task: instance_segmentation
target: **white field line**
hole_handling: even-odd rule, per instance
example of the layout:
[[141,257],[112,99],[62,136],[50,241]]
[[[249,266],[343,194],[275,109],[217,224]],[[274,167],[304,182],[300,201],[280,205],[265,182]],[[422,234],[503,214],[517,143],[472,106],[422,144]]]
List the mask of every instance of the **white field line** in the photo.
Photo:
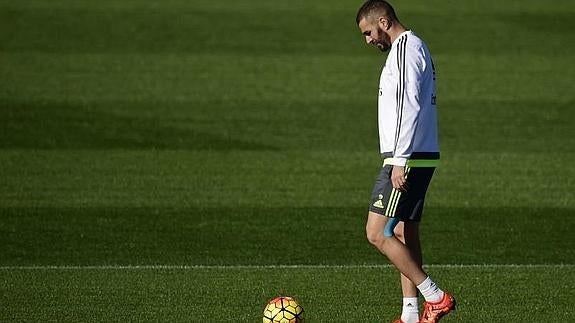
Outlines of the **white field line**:
[[[0,266],[0,270],[8,271],[11,270],[185,270],[208,269],[216,269],[221,270],[230,269],[364,269],[393,268],[391,264],[371,265],[367,264],[363,265],[357,265],[89,265],[85,266],[67,265],[9,266]],[[431,264],[423,266],[426,268],[466,269],[473,268],[479,269],[486,268],[510,268],[508,269],[519,268],[533,269],[542,268],[575,268],[575,264]]]

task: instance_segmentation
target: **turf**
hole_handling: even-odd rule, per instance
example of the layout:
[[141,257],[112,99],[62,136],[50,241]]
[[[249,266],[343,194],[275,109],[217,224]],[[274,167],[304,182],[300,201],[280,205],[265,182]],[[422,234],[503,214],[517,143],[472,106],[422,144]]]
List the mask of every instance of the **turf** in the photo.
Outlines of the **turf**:
[[[377,77],[385,56],[366,46],[354,23],[357,1],[295,1],[279,3],[260,0],[227,2],[170,0],[164,1],[0,1],[0,305],[0,321],[169,321],[228,322],[258,320],[266,300],[281,293],[299,297],[311,322],[357,322],[390,321],[399,311],[399,286],[394,272],[366,241],[363,230],[369,194],[379,166],[375,106]],[[399,17],[429,43],[437,70],[442,160],[429,192],[423,228],[424,255],[431,274],[458,297],[461,308],[445,322],[489,322],[570,320],[574,315],[570,305],[574,292],[575,227],[574,112],[572,51],[575,39],[571,31],[575,5],[565,1],[551,6],[531,0],[518,3],[468,1],[464,4],[409,1],[396,4]]]
[[[121,268],[13,269],[2,274],[10,276],[10,284],[4,284],[1,302],[12,305],[3,309],[2,320],[31,321],[167,321],[220,322],[260,322],[263,308],[271,292],[293,295],[301,300],[307,320],[311,322],[372,322],[391,321],[402,303],[396,296],[399,285],[395,270],[386,267],[224,268],[201,268]],[[444,322],[536,322],[549,320],[550,306],[558,310],[552,314],[560,321],[569,321],[575,313],[572,307],[572,295],[565,292],[565,285],[557,276],[575,276],[574,267],[486,267],[433,267],[429,269],[438,278],[444,280],[459,297],[459,309],[450,317],[445,317]],[[526,281],[535,292],[531,293],[524,290]]]

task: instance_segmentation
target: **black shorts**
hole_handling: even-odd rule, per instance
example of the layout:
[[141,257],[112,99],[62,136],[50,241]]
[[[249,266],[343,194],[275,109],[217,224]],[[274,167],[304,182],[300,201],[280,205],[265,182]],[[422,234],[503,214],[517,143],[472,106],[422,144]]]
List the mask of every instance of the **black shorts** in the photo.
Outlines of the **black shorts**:
[[391,176],[392,165],[384,165],[379,175],[376,180],[372,194],[369,210],[375,213],[392,218],[396,218],[403,221],[413,221],[420,222],[426,193],[436,167],[412,167],[406,166],[405,170],[406,174],[407,192],[402,192],[392,187]]

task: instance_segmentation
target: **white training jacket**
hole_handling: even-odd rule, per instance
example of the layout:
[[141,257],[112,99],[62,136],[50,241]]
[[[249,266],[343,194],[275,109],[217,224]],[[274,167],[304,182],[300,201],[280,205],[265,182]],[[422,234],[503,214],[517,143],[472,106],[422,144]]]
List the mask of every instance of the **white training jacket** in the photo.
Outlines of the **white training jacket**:
[[424,42],[411,31],[405,31],[393,42],[379,81],[378,118],[380,149],[381,154],[392,157],[386,159],[386,164],[405,166],[409,159],[413,159],[417,156],[439,156],[436,102],[435,71],[430,53]]

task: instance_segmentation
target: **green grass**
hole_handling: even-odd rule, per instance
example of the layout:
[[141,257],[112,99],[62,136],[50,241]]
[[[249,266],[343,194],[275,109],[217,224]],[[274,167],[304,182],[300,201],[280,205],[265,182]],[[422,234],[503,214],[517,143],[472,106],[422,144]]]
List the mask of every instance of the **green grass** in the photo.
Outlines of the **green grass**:
[[[401,303],[396,294],[399,287],[396,271],[387,267],[224,268],[201,268],[121,268],[13,269],[2,273],[10,276],[10,282],[3,287],[2,303],[13,305],[3,310],[3,318],[37,321],[174,321],[215,322],[259,322],[270,291],[297,296],[304,307],[306,318],[312,322],[372,322],[391,321]],[[564,292],[565,286],[558,276],[574,276],[574,267],[479,267],[431,267],[430,271],[447,284],[460,298],[458,311],[450,317],[444,318],[445,322],[470,322],[474,321],[507,322],[529,322],[548,321],[551,307],[558,309],[552,314],[560,321],[569,321],[575,313],[571,305],[573,296]],[[526,281],[533,292],[524,291]]]
[[[364,230],[367,203],[380,162],[377,150],[376,94],[378,74],[385,56],[366,46],[354,23],[357,1],[295,1],[280,3],[260,0],[216,2],[206,1],[0,1],[0,305],[0,321],[153,321],[258,322],[266,300],[283,293],[300,298],[310,322],[388,322],[400,313],[400,290],[395,270],[365,241]],[[422,230],[425,259],[431,276],[457,296],[460,309],[445,322],[569,321],[575,316],[571,305],[574,294],[575,224],[574,115],[573,18],[575,5],[565,1],[551,6],[531,0],[518,3],[479,1],[433,3],[412,0],[396,4],[399,17],[427,41],[437,66],[442,162],[430,187]]]

